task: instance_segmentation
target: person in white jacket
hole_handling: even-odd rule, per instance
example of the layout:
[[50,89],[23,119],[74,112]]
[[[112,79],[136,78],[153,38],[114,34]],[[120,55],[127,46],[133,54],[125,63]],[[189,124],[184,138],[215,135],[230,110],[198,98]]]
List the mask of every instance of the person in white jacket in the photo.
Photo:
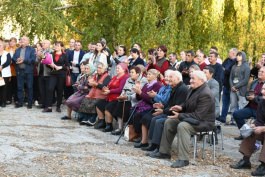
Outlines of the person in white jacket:
[[11,75],[11,71],[10,67],[11,61],[11,55],[3,49],[5,49],[5,43],[2,41],[0,41],[0,81],[1,79],[0,83],[3,83],[1,84],[0,85],[0,105],[1,107],[5,107],[6,105],[6,100],[7,90],[9,82]]

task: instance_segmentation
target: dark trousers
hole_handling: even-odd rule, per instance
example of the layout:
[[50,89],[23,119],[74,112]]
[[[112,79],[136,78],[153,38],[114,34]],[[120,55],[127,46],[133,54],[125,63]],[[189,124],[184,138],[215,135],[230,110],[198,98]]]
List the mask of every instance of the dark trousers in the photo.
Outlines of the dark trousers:
[[15,102],[18,101],[17,92],[17,78],[16,76],[12,76],[10,80],[10,82],[9,86],[7,90],[7,100],[11,102],[12,102],[12,99],[13,97]]
[[245,108],[238,110],[233,113],[233,117],[236,122],[237,125],[239,129],[245,124],[245,120],[251,118],[249,117],[254,117],[256,120],[256,110],[249,107],[245,107]]
[[24,100],[24,83],[26,83],[27,90],[28,94],[27,93],[28,99],[28,105],[32,105],[33,99],[33,73],[25,73],[24,70],[19,70],[17,73],[17,88],[18,102],[19,104],[23,104]]
[[38,97],[40,97],[39,94],[39,87],[38,76],[34,76],[33,81],[33,100],[36,101],[37,100],[38,102],[40,98]]
[[160,115],[153,117],[151,122],[148,134],[148,137],[152,144],[160,145],[160,143],[163,131],[165,120],[166,122],[167,116],[168,115],[163,114],[161,115]]
[[[262,133],[258,135],[254,134],[249,137],[246,138],[242,140],[242,142],[240,146],[239,152],[241,152],[244,156],[251,157],[251,156],[255,151],[255,146],[256,140],[258,140],[262,142],[264,142],[265,138],[265,134],[263,133]],[[259,162],[260,161],[264,163],[265,163],[265,148],[263,144],[259,158]]]
[[46,107],[51,107],[52,105],[52,98],[49,98],[49,91],[53,90],[50,87],[50,76],[39,76],[39,80],[38,78],[39,84],[39,89],[40,99],[40,103],[41,103],[43,107],[48,108]]
[[52,86],[50,86],[52,90],[51,95],[52,100],[54,96],[53,94],[56,87],[56,95],[57,107],[60,107],[62,103],[63,94],[65,83],[65,79],[66,79],[64,75],[54,75],[50,76],[50,85]]
[[222,103],[222,109],[220,117],[220,121],[221,120],[225,121],[229,110],[230,102],[230,89],[226,87],[223,87]]
[[0,89],[0,104],[6,104],[7,96],[7,90],[10,84],[9,83],[10,77],[4,77],[5,85],[1,86]]

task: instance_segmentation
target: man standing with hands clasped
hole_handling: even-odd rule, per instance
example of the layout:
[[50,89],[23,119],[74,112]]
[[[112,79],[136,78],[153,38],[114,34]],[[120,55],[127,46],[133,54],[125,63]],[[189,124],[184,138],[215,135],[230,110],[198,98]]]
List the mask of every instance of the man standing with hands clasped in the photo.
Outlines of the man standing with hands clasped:
[[177,147],[178,155],[178,159],[170,166],[173,168],[180,168],[189,165],[189,155],[190,137],[198,132],[212,130],[215,124],[215,102],[210,90],[207,84],[207,79],[205,75],[202,71],[194,71],[191,73],[190,86],[190,90],[187,97],[186,101],[181,105],[176,105],[171,108],[174,115],[168,117],[165,123],[163,131],[162,139],[161,139],[159,152],[158,152],[150,157],[154,158],[167,159],[171,158],[170,152],[172,143],[176,134],[177,134],[178,145]]
[[26,83],[28,95],[28,103],[27,108],[30,109],[32,108],[33,94],[33,70],[36,57],[35,51],[34,48],[30,47],[29,44],[30,41],[28,37],[24,36],[21,39],[21,45],[15,52],[12,60],[16,65],[17,85],[18,103],[16,103],[15,108],[18,108],[23,106],[24,98],[24,83]]

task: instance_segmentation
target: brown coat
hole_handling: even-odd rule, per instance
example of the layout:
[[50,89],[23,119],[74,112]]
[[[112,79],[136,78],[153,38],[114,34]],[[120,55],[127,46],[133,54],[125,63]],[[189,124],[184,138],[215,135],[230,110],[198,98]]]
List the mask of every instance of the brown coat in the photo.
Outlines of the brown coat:
[[192,125],[196,131],[204,131],[211,130],[214,128],[215,122],[215,102],[210,90],[206,83],[194,90],[190,90],[189,92],[186,100],[182,106],[183,110],[182,111],[179,115],[179,120],[182,121],[186,118],[193,118],[197,120],[199,120],[199,125]]

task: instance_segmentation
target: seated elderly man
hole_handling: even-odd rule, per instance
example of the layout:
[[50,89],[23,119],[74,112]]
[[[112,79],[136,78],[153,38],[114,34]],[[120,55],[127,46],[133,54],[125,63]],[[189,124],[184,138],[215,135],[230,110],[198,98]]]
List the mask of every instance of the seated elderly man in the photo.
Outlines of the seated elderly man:
[[[258,73],[258,79],[256,79],[251,83],[249,91],[246,97],[246,98],[249,102],[247,106],[234,112],[233,115],[234,120],[235,120],[237,125],[239,129],[245,124],[245,120],[250,118],[251,117],[256,118],[256,113],[257,107],[261,97],[261,89],[264,84],[265,80],[265,66],[264,66],[262,67],[261,67]],[[236,140],[242,140],[243,138],[240,134],[239,136],[234,138]]]
[[[243,154],[243,159],[242,159],[238,162],[236,164],[230,165],[231,168],[238,169],[251,169],[250,157],[255,151],[255,144],[256,140],[261,140],[264,144],[265,136],[265,85],[263,85],[261,91],[262,95],[262,99],[261,100],[258,104],[258,106],[256,114],[256,118],[255,122],[250,126],[254,129],[254,133],[250,136],[244,139],[243,140],[240,146],[239,152]],[[261,150],[261,154],[260,155],[259,160],[261,163],[257,168],[257,169],[250,174],[253,176],[264,176],[265,174],[265,150],[264,145]]]
[[205,75],[202,71],[193,71],[190,76],[190,90],[187,97],[186,101],[181,105],[176,105],[171,108],[174,115],[168,117],[165,123],[163,131],[162,139],[161,139],[159,152],[153,153],[150,157],[163,159],[170,159],[171,157],[170,152],[172,143],[176,134],[177,134],[178,147],[177,145],[178,159],[170,166],[173,168],[180,168],[189,165],[189,153],[190,137],[198,132],[203,131],[213,130],[215,123],[215,103],[214,98],[207,84],[207,79]]
[[[149,141],[150,139],[150,143],[148,147],[143,147],[142,150],[151,151],[155,151],[152,153],[158,152],[159,146],[161,139],[163,131],[164,122],[166,121],[168,115],[173,115],[172,111],[170,111],[171,106],[182,104],[186,99],[187,94],[188,92],[188,88],[183,82],[181,73],[178,71],[172,71],[169,73],[168,80],[168,84],[172,89],[170,93],[170,97],[166,106],[160,103],[155,103],[153,106],[155,109],[154,113],[151,116],[147,114],[143,117],[143,122],[142,126],[144,126],[149,129],[148,136]],[[147,135],[145,141],[143,138],[145,137],[142,137],[142,141],[148,142],[147,137]]]

